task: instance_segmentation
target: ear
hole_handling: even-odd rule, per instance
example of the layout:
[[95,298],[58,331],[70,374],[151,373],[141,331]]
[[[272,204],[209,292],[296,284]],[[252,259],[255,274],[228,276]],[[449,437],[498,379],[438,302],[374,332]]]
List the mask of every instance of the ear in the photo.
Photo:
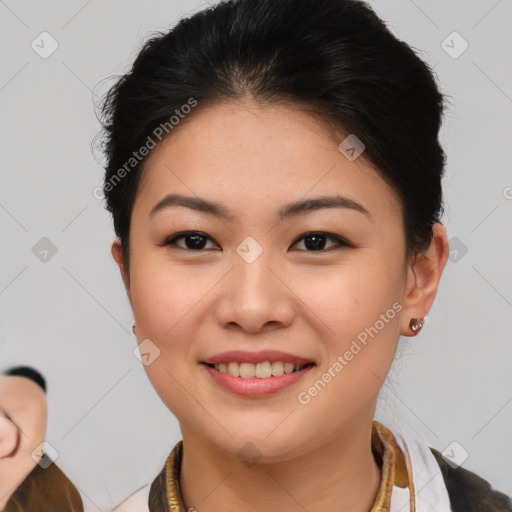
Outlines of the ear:
[[19,436],[18,432],[14,424],[5,417],[0,417],[0,460],[13,454],[18,446]]
[[131,304],[130,279],[129,274],[126,269],[124,264],[123,257],[123,253],[121,243],[119,239],[116,239],[113,243],[111,248],[111,252],[114,259],[119,267],[125,288],[125,289]]
[[403,309],[400,334],[407,336],[413,336],[415,335],[409,325],[411,318],[424,318],[430,310],[438,290],[440,280],[448,259],[449,253],[449,246],[445,227],[440,222],[433,225],[433,234],[432,241],[427,251],[419,255],[409,266],[407,272],[406,287],[404,292]]

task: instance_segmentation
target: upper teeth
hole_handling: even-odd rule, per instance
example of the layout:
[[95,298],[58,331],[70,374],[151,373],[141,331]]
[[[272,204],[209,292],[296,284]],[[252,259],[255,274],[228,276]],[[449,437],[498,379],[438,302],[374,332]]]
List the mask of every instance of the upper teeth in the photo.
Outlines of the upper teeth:
[[295,364],[290,362],[284,362],[278,361],[272,362],[266,361],[258,364],[232,362],[226,363],[214,364],[215,368],[222,373],[226,373],[235,377],[250,378],[268,378],[272,376],[280,376],[285,373],[288,374],[301,369],[306,365]]

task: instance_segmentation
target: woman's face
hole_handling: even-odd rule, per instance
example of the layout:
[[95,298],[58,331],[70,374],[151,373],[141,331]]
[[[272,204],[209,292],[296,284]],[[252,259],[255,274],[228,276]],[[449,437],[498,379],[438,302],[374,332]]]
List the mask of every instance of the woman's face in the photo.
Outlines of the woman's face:
[[[198,110],[151,152],[133,209],[130,234],[130,275],[123,275],[136,322],[136,334],[145,358],[147,376],[165,404],[179,420],[183,431],[234,455],[249,441],[270,461],[304,454],[326,440],[373,419],[377,395],[392,361],[399,335],[412,333],[407,327],[411,316],[420,316],[427,311],[413,311],[407,301],[413,275],[405,265],[405,244],[401,207],[394,192],[361,155],[351,162],[338,148],[343,139],[314,117],[289,106],[261,106],[248,100],[238,103],[224,103]],[[151,211],[168,194],[183,196],[198,206],[202,200],[217,204],[223,216],[210,210],[173,204]],[[245,362],[241,371],[259,375],[251,378],[229,375],[206,365],[221,360],[233,363]],[[360,206],[352,208],[339,206],[316,208],[314,200],[327,197],[344,197]],[[296,373],[277,375],[291,366],[278,363],[315,363]],[[113,244],[113,254],[123,270],[118,243]],[[240,367],[232,363],[227,369],[235,373]]]

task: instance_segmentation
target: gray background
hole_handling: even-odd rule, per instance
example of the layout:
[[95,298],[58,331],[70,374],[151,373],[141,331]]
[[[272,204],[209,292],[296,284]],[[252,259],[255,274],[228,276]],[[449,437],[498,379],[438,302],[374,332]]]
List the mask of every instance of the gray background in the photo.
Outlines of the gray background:
[[[133,351],[137,344],[131,332],[133,317],[110,248],[114,235],[110,216],[92,192],[102,181],[101,155],[91,152],[91,142],[99,129],[93,106],[93,96],[100,97],[106,89],[101,79],[127,71],[143,41],[155,30],[166,30],[182,16],[208,5],[198,1],[37,1],[0,0],[0,173],[0,367],[27,363],[40,369],[48,379],[49,419],[47,440],[59,454],[57,462],[85,496],[88,511],[106,510],[155,477],[172,447],[181,437],[176,420],[157,397]],[[402,339],[398,358],[382,390],[377,419],[392,428],[408,429],[441,451],[454,442],[456,458],[469,454],[463,466],[480,474],[499,489],[512,495],[512,379],[510,370],[512,350],[512,236],[512,175],[510,167],[512,132],[511,30],[512,4],[509,0],[455,1],[385,0],[370,2],[396,35],[421,51],[421,56],[434,67],[443,92],[452,98],[442,131],[442,141],[449,157],[444,186],[447,209],[444,218],[452,250],[434,306],[419,337]],[[59,43],[56,51],[45,60],[30,46],[44,30]],[[58,251],[42,260],[38,249],[49,244],[47,237]],[[464,46],[461,36],[470,46],[454,59]]]

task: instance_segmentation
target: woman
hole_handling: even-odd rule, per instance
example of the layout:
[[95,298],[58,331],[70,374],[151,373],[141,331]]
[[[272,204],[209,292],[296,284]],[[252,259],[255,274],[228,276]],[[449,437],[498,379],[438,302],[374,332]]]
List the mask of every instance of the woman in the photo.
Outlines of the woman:
[[440,220],[443,212],[441,181],[446,160],[438,139],[444,101],[429,68],[406,44],[396,39],[368,5],[354,0],[232,0],[205,10],[147,41],[129,72],[110,89],[103,105],[106,157],[105,196],[118,238],[112,247],[136,321],[134,328],[146,372],[157,393],[179,421],[183,439],[170,454],[163,470],[146,490],[149,511],[308,510],[392,511],[512,510],[510,500],[472,472],[449,465],[437,450],[400,437],[373,419],[379,391],[390,368],[400,336],[416,336],[433,304],[448,255],[447,233]]

